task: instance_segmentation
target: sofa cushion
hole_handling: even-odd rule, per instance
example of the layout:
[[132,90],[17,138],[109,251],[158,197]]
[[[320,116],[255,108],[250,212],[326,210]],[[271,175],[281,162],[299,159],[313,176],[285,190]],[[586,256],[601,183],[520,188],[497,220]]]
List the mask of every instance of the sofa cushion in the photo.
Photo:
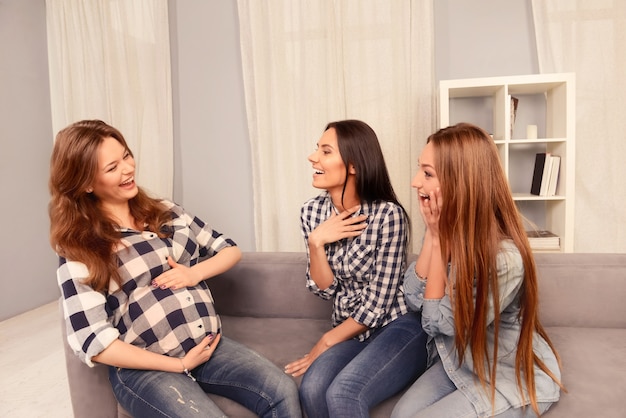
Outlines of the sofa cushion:
[[557,327],[548,327],[546,330],[561,357],[563,370],[562,381],[569,393],[561,393],[560,401],[553,405],[545,416],[550,417],[590,417],[617,418],[626,416],[624,408],[624,390],[626,383],[626,329]]
[[[597,416],[618,418],[624,416],[620,388],[626,387],[626,376],[623,372],[626,368],[626,329],[581,328],[565,327],[548,327],[547,331],[561,356],[564,372],[562,378],[568,392],[561,394],[561,399],[543,416],[550,417],[588,417]],[[318,320],[294,320],[278,318],[257,318],[223,317],[225,331],[225,335],[238,340],[268,358],[281,367],[288,362],[307,352],[317,340],[317,336],[328,329],[328,321]],[[234,402],[210,395],[229,416],[255,418],[254,414]],[[389,417],[394,405],[401,393],[374,408],[371,412],[371,417]],[[296,339],[289,337],[295,333],[300,337]],[[301,378],[295,378],[298,384]]]
[[[238,341],[251,348],[275,363],[281,368],[288,363],[308,353],[323,333],[330,328],[330,318],[324,320],[318,319],[257,318],[248,317],[222,316],[222,322],[225,336]],[[209,395],[228,416],[240,418],[255,418],[256,416],[242,406],[226,399],[213,395]],[[371,418],[389,417],[395,403],[401,395],[397,395],[375,407],[371,412]],[[298,377],[293,379],[299,384],[302,377]],[[295,334],[298,338],[292,338]]]

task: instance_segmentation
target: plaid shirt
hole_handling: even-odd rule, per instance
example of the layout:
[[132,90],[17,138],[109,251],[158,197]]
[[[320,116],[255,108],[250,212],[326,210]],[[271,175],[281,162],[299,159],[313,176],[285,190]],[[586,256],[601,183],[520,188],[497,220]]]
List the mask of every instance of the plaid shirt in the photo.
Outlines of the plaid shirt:
[[[391,202],[378,202],[370,203],[362,202],[360,210],[353,216],[364,214],[368,216],[366,229],[357,237],[338,241],[327,245],[325,249],[334,278],[330,287],[324,290],[319,289],[310,276],[310,257],[306,272],[307,286],[312,292],[325,299],[333,298],[334,308],[332,318],[332,326],[337,326],[350,316],[360,324],[367,325],[371,329],[359,335],[358,340],[363,341],[369,337],[372,329],[384,326],[408,311],[404,298],[402,280],[406,264],[406,250],[408,231],[406,219],[402,208]],[[329,195],[326,191],[305,203],[301,210],[301,224],[308,255],[309,250],[307,242],[309,234],[336,210]]]
[[118,338],[130,344],[161,354],[177,357],[181,357],[211,332],[216,333],[221,328],[220,318],[215,312],[213,299],[205,281],[201,281],[198,285],[177,290],[156,288],[151,285],[152,280],[170,268],[165,256],[173,257],[176,262],[188,266],[193,266],[204,259],[212,256],[225,247],[236,245],[233,241],[224,237],[196,218],[185,212],[180,206],[168,201],[162,201],[171,209],[173,236],[162,239],[150,231],[138,231],[125,228],[121,230],[122,238],[117,250],[122,287],[111,281],[107,292],[97,292],[81,282],[88,276],[88,269],[83,263],[67,260],[61,257],[57,277],[62,293],[69,345],[82,361],[93,367],[92,359]]

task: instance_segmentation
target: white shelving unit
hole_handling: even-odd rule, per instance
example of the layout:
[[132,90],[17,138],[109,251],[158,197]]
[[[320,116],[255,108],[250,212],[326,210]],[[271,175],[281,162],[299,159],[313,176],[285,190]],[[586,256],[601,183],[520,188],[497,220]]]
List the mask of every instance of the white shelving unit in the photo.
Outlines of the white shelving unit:
[[[548,230],[560,236],[560,252],[573,252],[575,172],[575,73],[562,73],[449,80],[440,81],[439,106],[439,128],[462,122],[473,123],[488,131],[496,144],[516,203],[527,224],[527,229]],[[548,152],[561,157],[561,165],[556,196],[537,196],[530,193],[535,157],[538,152]],[[511,96],[518,98],[517,115],[511,130]],[[526,138],[528,125],[537,125],[537,138]]]

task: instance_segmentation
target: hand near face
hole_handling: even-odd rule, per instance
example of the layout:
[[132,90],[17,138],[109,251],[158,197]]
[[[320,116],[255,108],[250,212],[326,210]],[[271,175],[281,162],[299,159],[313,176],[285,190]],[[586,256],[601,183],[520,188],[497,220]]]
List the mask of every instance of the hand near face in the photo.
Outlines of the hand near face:
[[439,222],[443,201],[441,189],[438,187],[429,192],[428,198],[420,198],[420,211],[428,230],[435,235],[439,235]]
[[317,247],[330,243],[338,241],[345,238],[355,237],[361,234],[363,230],[367,227],[367,215],[352,216],[360,206],[356,206],[337,214],[335,213],[312,231],[308,238],[310,243]]

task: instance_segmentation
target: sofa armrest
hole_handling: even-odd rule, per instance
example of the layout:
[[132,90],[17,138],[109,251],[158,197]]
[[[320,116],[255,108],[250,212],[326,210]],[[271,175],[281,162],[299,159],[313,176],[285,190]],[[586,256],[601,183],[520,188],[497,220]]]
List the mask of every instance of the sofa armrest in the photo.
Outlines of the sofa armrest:
[[330,321],[332,309],[332,302],[320,298],[309,291],[305,286],[306,282],[305,274],[307,262],[306,253],[302,252],[243,252],[242,261],[226,272],[207,281],[214,298],[217,312],[221,315],[261,317],[326,319]]
[[74,417],[113,418],[118,416],[118,404],[112,391],[111,385],[108,379],[108,366],[98,364],[92,368],[81,362],[79,358],[75,355],[67,342],[66,324],[63,316],[62,299],[59,304],[61,317],[61,326],[67,375],[73,412]]

